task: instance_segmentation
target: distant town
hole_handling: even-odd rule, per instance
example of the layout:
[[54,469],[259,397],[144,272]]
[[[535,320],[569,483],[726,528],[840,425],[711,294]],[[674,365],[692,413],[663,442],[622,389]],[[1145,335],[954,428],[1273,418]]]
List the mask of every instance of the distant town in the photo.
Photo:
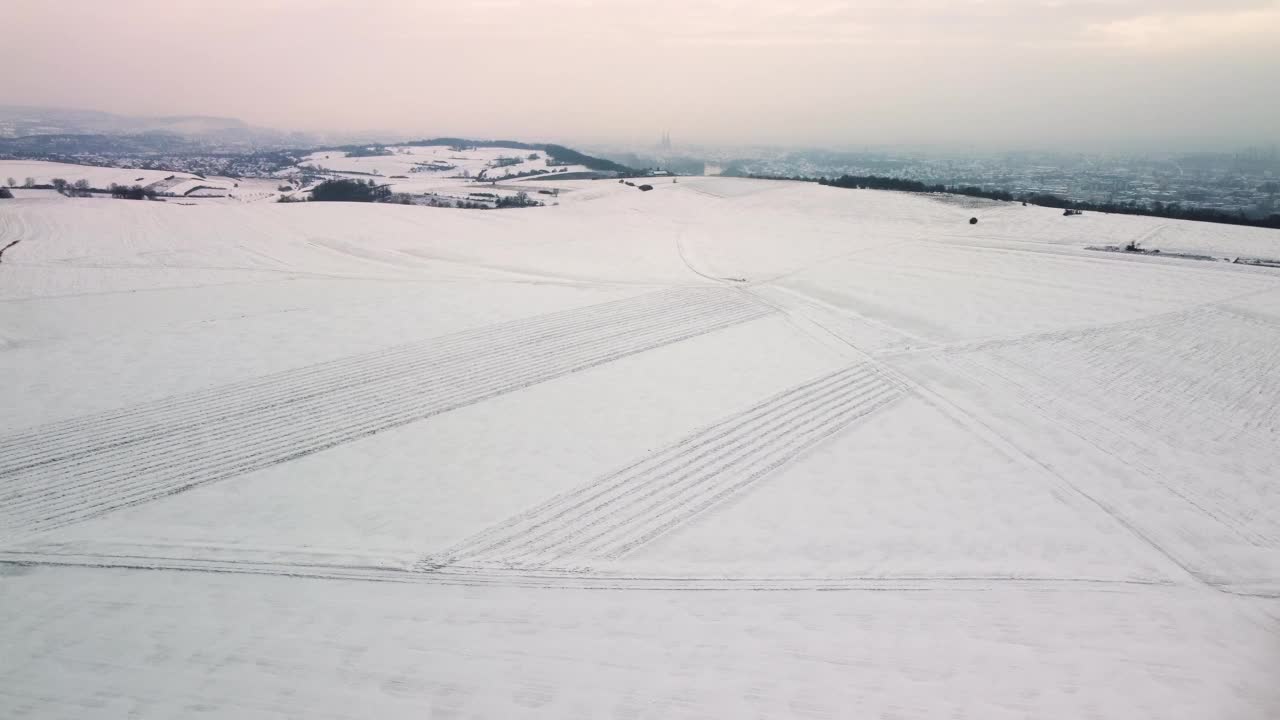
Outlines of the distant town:
[[990,191],[1007,191],[1017,195],[1046,194],[1080,202],[1099,203],[1176,204],[1262,218],[1280,211],[1280,147],[1250,148],[1234,152],[1142,154],[1035,153],[1023,152],[972,154],[920,151],[871,150],[859,152],[754,148],[730,150],[706,148],[675,149],[666,133],[652,150],[603,152],[601,148],[591,148],[607,158],[636,167],[658,167],[680,174],[720,174],[734,176],[833,178],[843,175],[877,175],[951,186],[975,186]]
[[[818,179],[846,175],[900,178],[935,185],[978,187],[985,191],[1003,191],[1018,195],[1052,195],[1069,201],[1116,205],[1130,203],[1206,209],[1249,218],[1265,218],[1280,212],[1280,147],[1245,148],[1231,152],[1103,153],[1073,152],[966,152],[924,149],[871,148],[858,151],[756,147],[741,148],[687,145],[673,141],[670,131],[662,131],[652,146],[584,145],[588,152],[645,174],[758,176]],[[0,159],[38,159],[102,166],[180,171],[206,176],[270,177],[317,148],[373,146],[412,138],[325,137],[257,128],[229,118],[181,117],[139,119],[94,112],[0,107]]]

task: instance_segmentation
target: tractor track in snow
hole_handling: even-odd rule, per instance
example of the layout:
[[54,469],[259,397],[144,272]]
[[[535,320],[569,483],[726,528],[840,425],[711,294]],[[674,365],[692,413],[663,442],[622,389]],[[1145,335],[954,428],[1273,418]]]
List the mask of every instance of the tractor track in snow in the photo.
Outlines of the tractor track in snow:
[[607,362],[761,317],[773,311],[740,293],[720,288],[683,288],[506,323],[318,365],[26,431],[0,439],[0,531],[42,532],[208,483],[251,472]]
[[0,576],[7,574],[3,568],[50,567],[219,573],[365,582],[387,582],[469,587],[518,587],[536,589],[644,590],[656,591],[990,591],[1003,588],[1043,591],[1091,589],[1098,591],[1131,592],[1151,587],[1185,591],[1185,587],[1164,578],[1106,578],[1021,575],[874,575],[777,577],[773,576],[690,576],[584,572],[572,570],[515,570],[463,565],[431,570],[341,564],[272,562],[211,557],[189,558],[148,554],[147,547],[138,547],[139,554],[80,553],[34,547],[30,549],[0,551]]
[[426,369],[470,350],[494,355],[573,330],[586,330],[643,316],[644,311],[666,313],[673,294],[669,291],[527,319],[509,322],[446,336],[435,340],[392,347],[379,351],[327,362],[117,410],[29,429],[0,438],[0,475],[81,451],[91,451],[110,445],[144,439],[147,433],[166,432],[181,424],[196,425],[208,422],[211,414],[223,410],[235,412],[249,399],[256,401],[277,400],[284,402],[300,400],[309,392],[321,392],[339,386],[349,386],[388,379]]
[[460,563],[518,568],[539,568],[568,561],[615,559],[681,525],[732,496],[827,437],[903,395],[901,387],[877,373],[873,367],[863,364],[846,368],[780,393],[734,416],[703,429],[616,472],[543,503],[442,552],[423,558],[421,569],[441,569]]
[[[947,359],[948,365],[966,376],[974,385],[990,390],[993,381],[1024,405],[1120,463],[1136,471],[1156,489],[1194,508],[1195,512],[1213,520],[1244,543],[1257,547],[1274,549],[1280,546],[1280,539],[1273,522],[1260,529],[1250,522],[1257,515],[1257,506],[1247,504],[1235,498],[1224,499],[1200,488],[1178,484],[1142,457],[1152,448],[1152,437],[1159,443],[1160,433],[1139,417],[1117,417],[1096,409],[1086,412],[1074,398],[1064,398],[1050,389],[1054,387],[1053,381],[1040,375],[1037,370],[1001,357],[980,358],[963,355]],[[1180,558],[1177,562],[1198,578],[1205,573],[1196,569],[1202,562]],[[1137,526],[1147,525],[1139,512],[1116,510]],[[1117,383],[1106,382],[1103,389],[1115,395],[1123,395],[1126,390]],[[1249,437],[1251,433],[1244,428],[1234,428],[1241,437]],[[1165,553],[1173,553],[1162,543],[1158,543]],[[1030,377],[1038,377],[1040,382],[1028,382]]]

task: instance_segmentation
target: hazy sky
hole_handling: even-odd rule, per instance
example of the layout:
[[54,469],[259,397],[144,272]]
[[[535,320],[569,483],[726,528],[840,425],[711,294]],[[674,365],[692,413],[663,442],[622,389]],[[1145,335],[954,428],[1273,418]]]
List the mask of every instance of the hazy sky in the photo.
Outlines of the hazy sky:
[[973,144],[1000,148],[1070,146],[1085,148],[1215,146],[1280,142],[1280,0],[607,0],[221,0],[210,2],[131,0],[5,0],[0,11],[0,44],[6,59],[0,78],[0,103],[83,107],[129,114],[211,114],[287,129],[395,131],[585,141],[654,141],[668,127],[675,141],[853,146],[902,143]]

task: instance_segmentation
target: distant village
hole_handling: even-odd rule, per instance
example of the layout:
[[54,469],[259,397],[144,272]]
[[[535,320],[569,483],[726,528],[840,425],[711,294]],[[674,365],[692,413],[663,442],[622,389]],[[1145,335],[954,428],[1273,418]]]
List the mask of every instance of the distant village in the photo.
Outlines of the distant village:
[[1079,202],[1100,203],[1177,204],[1263,218],[1280,211],[1280,150],[1269,148],[1230,153],[1206,153],[1179,155],[1107,155],[1016,153],[966,156],[913,153],[835,153],[822,151],[763,153],[751,159],[719,157],[707,160],[726,175],[764,175],[816,177],[834,177],[842,175],[880,175],[940,184],[1008,191],[1016,195],[1048,194]]
[[[911,150],[869,150],[858,152],[757,147],[733,148],[676,144],[668,130],[648,147],[586,146],[595,155],[634,169],[636,175],[711,175],[834,178],[844,175],[871,175],[1025,195],[1046,194],[1077,202],[1119,204],[1174,204],[1260,219],[1280,212],[1280,147],[1254,148],[1233,152],[1122,154],[1053,153],[1049,152],[965,153]],[[126,135],[20,135],[21,131],[51,130],[0,123],[0,158],[40,159],[91,165],[166,170],[238,178],[270,176],[295,164],[306,150],[287,142],[303,136],[270,137],[268,142],[247,145],[243,137],[192,139],[157,133]]]

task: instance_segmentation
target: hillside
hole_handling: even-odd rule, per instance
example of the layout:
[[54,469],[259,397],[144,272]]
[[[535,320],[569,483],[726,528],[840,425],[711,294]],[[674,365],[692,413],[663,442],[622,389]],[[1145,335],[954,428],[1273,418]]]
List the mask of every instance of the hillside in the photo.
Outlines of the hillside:
[[[408,145],[353,145],[310,152],[239,155],[230,159],[199,154],[186,158],[191,164],[183,165],[184,159],[158,155],[140,163],[147,167],[171,167],[176,164],[199,172],[111,167],[110,157],[99,157],[79,144],[88,141],[92,147],[97,138],[117,151],[126,151],[132,142],[148,146],[150,138],[159,137],[162,146],[175,136],[61,136],[52,134],[0,141],[0,158],[8,151],[20,158],[29,156],[80,159],[83,154],[96,158],[93,165],[42,159],[0,159],[0,182],[13,187],[48,186],[57,177],[72,183],[83,178],[93,189],[105,190],[112,184],[138,185],[164,199],[209,202],[272,202],[312,199],[311,188],[327,180],[371,182],[395,194],[397,202],[448,207],[490,208],[519,198],[519,204],[552,203],[563,187],[562,181],[615,178],[631,169],[560,146],[507,141],[423,140]],[[153,154],[153,150],[142,151],[143,158]],[[179,155],[193,150],[184,145]],[[23,143],[36,143],[36,150]]]
[[307,197],[306,188],[319,177],[362,180],[388,186],[392,192],[408,196],[416,204],[492,203],[494,199],[525,194],[557,195],[563,184],[562,178],[580,179],[585,176],[606,179],[617,177],[615,172],[594,170],[583,162],[594,164],[592,158],[562,149],[571,158],[582,162],[567,162],[545,150],[529,150],[535,146],[512,148],[513,144],[457,145],[436,141],[429,144],[366,148],[356,150],[325,150],[309,154],[298,163],[298,168],[279,173],[286,178],[301,176],[300,191],[290,196]]
[[[1280,705],[1280,373],[1280,269],[1222,262],[1221,258],[1280,258],[1280,231],[1057,210],[981,200],[734,178],[655,178],[651,193],[614,181],[501,177],[548,166],[545,150],[402,145],[375,156],[343,149],[310,154],[279,181],[323,173],[390,183],[395,192],[463,198],[489,187],[547,198],[547,205],[507,213],[360,203],[136,202],[27,196],[0,202],[0,273],[0,342],[8,408],[0,421],[0,641],[1,715],[269,717],[558,717],[1269,718]],[[1161,255],[1089,250],[1134,242]]]

